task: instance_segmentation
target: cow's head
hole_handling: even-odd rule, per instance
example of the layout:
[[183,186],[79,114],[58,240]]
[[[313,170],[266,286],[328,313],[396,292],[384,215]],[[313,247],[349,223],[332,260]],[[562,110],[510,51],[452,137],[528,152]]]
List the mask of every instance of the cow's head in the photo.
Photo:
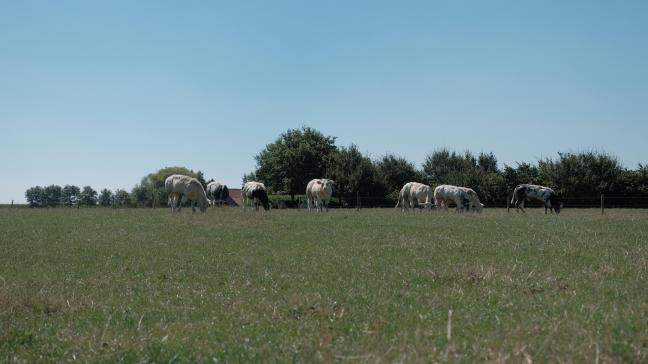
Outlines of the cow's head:
[[562,200],[555,195],[552,195],[550,199],[551,205],[556,214],[559,214],[561,209],[562,209],[564,204]]
[[324,190],[328,190],[330,189],[332,191],[334,187],[335,183],[336,182],[330,179],[322,179],[321,182]]
[[260,189],[256,189],[258,190],[253,191],[252,194],[253,199],[260,201],[266,211],[270,209],[270,204],[268,196],[265,190]]
[[205,213],[209,205],[209,201],[206,197],[205,199],[200,199],[198,205],[199,208],[201,212]]

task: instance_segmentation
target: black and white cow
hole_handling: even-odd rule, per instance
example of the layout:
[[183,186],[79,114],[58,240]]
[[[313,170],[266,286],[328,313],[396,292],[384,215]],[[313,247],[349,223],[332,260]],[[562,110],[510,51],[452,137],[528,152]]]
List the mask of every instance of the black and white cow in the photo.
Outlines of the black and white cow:
[[220,182],[214,182],[207,183],[207,188],[206,190],[207,196],[210,201],[210,205],[213,207],[217,205],[221,205],[224,203],[226,203],[229,196],[229,191],[228,187],[224,184]]
[[245,183],[242,190],[243,206],[244,211],[251,200],[252,201],[256,210],[258,210],[259,203],[262,204],[265,210],[269,210],[270,206],[269,199],[267,193],[266,188],[263,183],[254,181],[250,181]]
[[511,204],[515,206],[517,211],[521,210],[524,212],[525,201],[538,201],[543,203],[545,207],[545,215],[549,209],[553,214],[554,210],[558,214],[563,206],[563,202],[558,197],[554,190],[548,187],[529,184],[521,184],[514,189]]

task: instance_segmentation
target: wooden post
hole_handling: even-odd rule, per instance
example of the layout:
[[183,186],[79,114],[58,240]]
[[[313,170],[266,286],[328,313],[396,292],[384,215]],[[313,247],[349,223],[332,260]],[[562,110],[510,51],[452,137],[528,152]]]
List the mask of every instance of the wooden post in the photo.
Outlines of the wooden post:
[[357,191],[357,198],[356,207],[357,211],[359,211],[361,207],[361,201],[359,191]]
[[508,198],[508,197],[507,195],[506,199],[507,213],[510,212],[510,202]]
[[13,208],[14,204],[14,200],[12,200],[11,205]]
[[604,194],[601,194],[601,213],[604,214]]

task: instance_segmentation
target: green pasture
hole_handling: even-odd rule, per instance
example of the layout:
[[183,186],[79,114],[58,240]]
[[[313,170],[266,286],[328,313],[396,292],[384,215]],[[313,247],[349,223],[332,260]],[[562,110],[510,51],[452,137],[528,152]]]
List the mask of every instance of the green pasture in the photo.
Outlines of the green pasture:
[[482,362],[646,362],[648,358],[648,210],[627,210],[565,209],[561,215],[545,215],[541,209],[529,209],[527,214],[507,213],[505,209],[486,209],[483,214],[428,213],[402,213],[394,209],[334,210],[321,214],[296,210],[246,211],[236,208],[211,209],[205,214],[193,214],[189,208],[174,216],[168,209],[56,209],[0,208],[0,362],[79,362]]

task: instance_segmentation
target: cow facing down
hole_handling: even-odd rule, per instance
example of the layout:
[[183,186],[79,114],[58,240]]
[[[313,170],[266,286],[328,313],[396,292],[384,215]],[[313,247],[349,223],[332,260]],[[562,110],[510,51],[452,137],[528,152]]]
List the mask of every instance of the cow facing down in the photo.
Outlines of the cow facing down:
[[226,203],[229,196],[229,191],[228,187],[224,184],[220,182],[214,182],[207,183],[206,193],[212,207],[216,206],[216,205],[220,206],[224,203]]
[[465,191],[467,195],[467,198],[469,202],[469,207],[468,205],[469,210],[471,210],[477,212],[482,212],[484,205],[484,204],[480,202],[478,195],[473,189],[465,187],[458,187]]
[[548,187],[529,184],[521,184],[514,189],[511,204],[516,207],[516,212],[520,211],[525,212],[524,208],[526,201],[538,201],[544,204],[546,215],[548,209],[553,213],[559,214],[562,207],[563,203],[558,197],[554,190]]
[[456,205],[456,211],[461,212],[465,210],[469,211],[473,210],[477,212],[481,212],[483,207],[476,192],[470,188],[447,185],[440,185],[435,188],[434,195],[435,205],[439,208],[446,210],[452,202]]
[[192,201],[191,205],[194,212],[197,204],[201,212],[205,212],[209,203],[204,189],[201,183],[197,179],[183,175],[175,174],[166,178],[165,183],[165,189],[169,197],[169,205],[171,206],[172,212],[176,211],[180,212],[182,204],[188,200]]
[[263,207],[266,211],[270,209],[269,199],[267,193],[266,188],[263,183],[254,181],[250,181],[245,183],[242,190],[243,206],[244,211],[251,200],[253,204],[256,211],[258,209],[260,203]]
[[407,210],[411,207],[414,208],[418,206],[422,206],[425,208],[431,208],[433,204],[433,192],[430,186],[416,182],[407,182],[402,188],[399,193],[399,199],[396,208],[400,207],[403,212]]
[[332,196],[333,190],[333,186],[335,182],[329,179],[313,179],[307,184],[306,191],[307,207],[310,212],[312,206],[314,205],[317,211],[322,212],[324,207],[328,213],[328,206]]

